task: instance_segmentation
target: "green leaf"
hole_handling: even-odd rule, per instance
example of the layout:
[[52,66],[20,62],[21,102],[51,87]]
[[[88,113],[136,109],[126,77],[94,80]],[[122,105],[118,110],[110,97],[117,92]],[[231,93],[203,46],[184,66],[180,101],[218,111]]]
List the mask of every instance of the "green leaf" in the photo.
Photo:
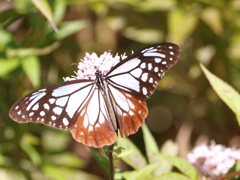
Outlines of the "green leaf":
[[86,164],[84,161],[75,155],[71,153],[67,152],[65,152],[63,153],[51,155],[45,155],[44,158],[45,158],[45,162],[49,162],[49,163],[57,165],[70,167],[75,168],[85,168]]
[[9,57],[16,57],[16,56],[25,58],[25,56],[29,56],[42,55],[46,55],[50,53],[56,49],[60,46],[60,42],[57,41],[49,45],[42,48],[7,48],[6,51],[6,55]]
[[122,138],[119,136],[117,143],[118,146],[123,148],[122,152],[117,156],[117,158],[121,158],[123,161],[136,170],[139,170],[145,167],[147,164],[145,157],[141,154],[140,150],[128,139],[126,138]]
[[173,172],[170,173],[166,174],[165,174],[157,177],[152,180],[191,180],[189,178],[181,174]]
[[225,82],[210,72],[201,64],[200,65],[205,75],[209,81],[211,85],[220,98],[224,101],[229,108],[236,114],[239,124],[240,125],[239,117],[240,115],[240,96],[238,92]]
[[175,166],[177,168],[183,173],[188,176],[191,180],[197,180],[197,176],[198,177],[196,169],[190,164],[185,160],[178,157],[169,156],[160,154],[159,154],[156,155],[160,157],[160,158],[169,162]]
[[0,58],[0,76],[1,76],[5,75],[9,73],[18,67],[20,63],[18,58],[14,58],[4,59]]
[[10,33],[2,29],[0,29],[0,38],[1,36],[0,41],[0,51],[2,51],[7,45],[13,41],[13,35]]
[[61,40],[73,34],[86,27],[86,21],[82,20],[77,20],[79,21],[70,21],[62,23],[59,27],[59,29],[58,33],[54,33],[53,36],[55,39],[60,40]]
[[24,72],[30,80],[34,87],[39,87],[40,83],[40,65],[39,60],[37,56],[33,56],[33,55],[31,56],[27,56],[23,58],[21,58],[21,62],[22,66]]
[[200,16],[207,25],[211,28],[214,33],[220,36],[223,33],[224,29],[223,27],[221,10],[215,7],[208,7],[204,9],[201,12]]
[[92,154],[94,158],[97,162],[107,175],[109,178],[110,176],[110,165],[109,160],[105,157],[101,155],[101,154],[94,150],[90,148],[88,148]]
[[163,160],[155,155],[159,153],[159,149],[157,144],[154,138],[150,132],[146,124],[143,124],[142,128],[146,151],[149,163],[151,164],[162,163],[155,169],[154,174],[155,177],[165,173],[169,172],[169,168],[166,169],[164,167],[168,166],[169,167],[169,163],[167,162],[161,161]]
[[53,17],[51,8],[47,0],[32,0],[33,3],[36,7],[48,20],[52,26],[56,33],[57,31],[58,33],[58,30],[54,20]]
[[153,177],[151,175],[152,171],[158,166],[160,165],[158,164],[153,164],[149,165],[145,167],[140,170],[133,171],[129,172],[126,172],[122,173],[124,178],[127,180],[132,180],[132,179],[136,180],[140,180],[147,179],[152,180]]
[[54,165],[46,164],[42,167],[44,173],[49,179],[58,180],[68,180],[68,178],[64,177],[62,173],[60,172],[58,166],[57,166],[53,164]]
[[31,160],[31,162],[35,165],[40,165],[41,163],[41,157],[37,150],[32,146],[40,143],[39,142],[38,138],[32,135],[33,134],[25,133],[22,138],[20,144],[21,148],[24,150]]
[[[227,173],[227,174],[234,173],[240,171],[240,161],[236,163]],[[238,173],[236,176],[236,174],[230,179],[234,179],[239,180],[240,179],[240,175]]]

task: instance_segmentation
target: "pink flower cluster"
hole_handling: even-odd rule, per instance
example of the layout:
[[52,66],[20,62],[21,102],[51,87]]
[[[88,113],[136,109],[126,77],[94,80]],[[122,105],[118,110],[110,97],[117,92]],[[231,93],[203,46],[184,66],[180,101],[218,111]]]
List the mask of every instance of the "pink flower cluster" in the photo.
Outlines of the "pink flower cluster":
[[117,64],[120,60],[121,58],[125,58],[125,55],[120,56],[116,55],[114,58],[110,52],[104,52],[100,57],[95,53],[91,53],[93,54],[86,53],[85,57],[81,61],[78,66],[78,70],[79,71],[75,72],[76,76],[68,77],[64,78],[65,81],[69,81],[79,79],[95,79],[95,74],[96,70],[100,70],[101,71],[103,75],[105,75],[109,72],[111,68]]
[[213,177],[219,177],[226,174],[233,165],[238,161],[240,161],[240,149],[228,148],[222,145],[218,145],[213,141],[212,140],[209,146],[203,144],[193,149],[191,153],[188,154],[188,158],[189,162],[193,164],[199,171],[203,173],[203,175]]

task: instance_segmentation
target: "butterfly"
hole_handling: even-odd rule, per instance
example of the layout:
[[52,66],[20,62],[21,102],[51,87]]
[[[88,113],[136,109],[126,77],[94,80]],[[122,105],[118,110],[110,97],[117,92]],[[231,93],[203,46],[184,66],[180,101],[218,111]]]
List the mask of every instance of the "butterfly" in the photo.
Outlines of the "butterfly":
[[178,61],[180,54],[180,50],[177,45],[170,43],[161,43],[149,46],[133,54],[122,60],[117,64],[104,76],[98,68],[95,73],[96,79],[81,79],[63,82],[45,87],[34,91],[24,96],[12,106],[9,112],[9,116],[15,121],[19,123],[38,122],[60,129],[66,130],[70,130],[75,140],[88,146],[99,147],[113,144],[118,139],[118,130],[122,137],[126,137],[136,132],[143,123],[148,114],[148,110],[146,101],[152,95],[165,72]]

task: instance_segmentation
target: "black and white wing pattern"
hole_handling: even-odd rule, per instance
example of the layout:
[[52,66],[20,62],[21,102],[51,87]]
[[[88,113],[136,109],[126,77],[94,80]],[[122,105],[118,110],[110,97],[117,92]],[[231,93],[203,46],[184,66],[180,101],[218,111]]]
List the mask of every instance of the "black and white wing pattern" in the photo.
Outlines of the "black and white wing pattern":
[[34,122],[38,122],[60,129],[69,130],[70,128],[73,136],[76,140],[88,146],[100,147],[112,144],[117,140],[117,135],[112,125],[105,102],[95,82],[91,80],[76,80],[74,81],[69,81],[56,84],[45,87],[32,92],[23,97],[12,106],[9,113],[10,117],[17,122],[21,123]]
[[162,43],[150,46],[131,55],[117,64],[104,77],[99,70],[96,70],[96,80],[74,80],[60,83],[39,89],[28,94],[15,103],[12,107],[9,112],[10,117],[17,122],[21,123],[34,122],[39,122],[59,129],[70,130],[75,140],[79,141],[88,146],[100,147],[113,144],[117,139],[118,128],[122,137],[126,137],[136,132],[143,123],[148,113],[148,109],[145,100],[147,100],[155,90],[159,82],[166,71],[177,62],[181,51],[177,45],[169,43]]
[[152,94],[155,90],[162,77],[167,70],[174,65],[175,65],[179,58],[180,54],[180,50],[178,46],[174,44],[170,43],[159,43],[161,44],[156,44],[145,48],[129,56],[125,59],[112,68],[106,76],[106,79],[111,85],[128,92],[135,97],[140,100],[147,100]]

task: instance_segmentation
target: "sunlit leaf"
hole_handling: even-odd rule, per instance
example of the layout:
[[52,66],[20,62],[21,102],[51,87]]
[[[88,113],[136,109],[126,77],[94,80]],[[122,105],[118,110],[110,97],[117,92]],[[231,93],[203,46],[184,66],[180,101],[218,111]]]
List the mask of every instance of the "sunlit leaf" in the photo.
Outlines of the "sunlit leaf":
[[47,46],[40,48],[13,48],[15,49],[11,48],[7,48],[6,51],[6,55],[9,57],[16,57],[14,56],[21,57],[29,56],[40,55],[46,55],[50,53],[56,49],[60,46],[60,42],[57,41]]
[[165,174],[152,179],[153,180],[191,180],[189,178],[181,174],[173,172],[167,174]]
[[[218,95],[226,104],[237,116],[238,117],[240,116],[240,96],[238,92],[225,82],[210,72],[201,64],[200,65],[203,71],[210,83],[213,88]],[[240,120],[239,119],[239,118],[236,119]],[[239,122],[240,125],[240,121],[237,122]]]
[[5,75],[9,73],[15,69],[19,66],[20,62],[18,58],[14,58],[4,59],[0,58],[0,76],[1,76]]
[[16,171],[9,168],[0,168],[0,175],[1,179],[6,180],[16,180],[14,179],[21,180],[27,180],[26,174],[25,176],[24,173],[20,171]]
[[205,8],[202,12],[201,10],[201,16],[200,16],[207,25],[212,29],[214,33],[220,36],[223,32],[223,25],[221,17],[221,13],[219,9],[212,7],[207,7],[209,8]]
[[157,156],[164,160],[168,161],[169,162],[184,174],[190,178],[192,180],[197,180],[198,177],[196,169],[190,164],[185,160],[181,158],[177,157],[169,156],[161,154],[157,154]]
[[53,155],[45,155],[44,157],[46,160],[46,162],[54,164],[58,166],[58,165],[70,167],[79,168],[83,168],[87,165],[86,164],[83,160],[79,158],[75,155],[71,153],[67,152],[63,152],[65,153],[61,153]]
[[151,174],[153,171],[159,164],[150,164],[152,165],[148,165],[140,170],[131,171],[129,172],[125,172],[123,173],[123,177],[127,180],[143,180],[147,179],[152,180],[152,178],[153,178]]
[[0,38],[1,36],[0,41],[0,51],[1,51],[6,48],[6,47],[13,39],[13,35],[10,33],[2,29],[0,29]]
[[145,158],[141,153],[139,149],[128,139],[127,138],[123,138],[119,137],[117,143],[118,146],[123,148],[122,152],[116,157],[120,158],[130,166],[137,170],[141,169],[147,165],[146,159]]
[[40,65],[39,60],[37,56],[27,56],[21,59],[21,61],[22,67],[24,72],[30,80],[34,87],[39,87],[40,83]]
[[169,172],[169,163],[164,161],[162,161],[162,159],[155,155],[159,153],[159,149],[157,144],[154,138],[150,132],[146,124],[143,124],[142,128],[146,151],[149,163],[151,164],[155,164],[157,163],[159,164],[154,171],[154,175],[155,177],[165,173]]
[[52,26],[55,31],[55,32],[59,32],[58,31],[55,21],[54,21],[51,8],[47,0],[32,0],[33,3],[36,7],[48,20]]
[[169,37],[168,38],[170,42],[174,42],[178,44],[181,44],[192,32],[195,28],[197,24],[197,16],[190,11],[185,11],[181,9],[174,9],[169,13],[168,18]]
[[53,36],[56,38],[54,39],[60,40],[65,38],[68,37],[68,36],[73,34],[86,27],[86,21],[82,20],[78,20],[80,21],[70,21],[62,23],[59,27],[59,29],[58,33],[54,33]]

